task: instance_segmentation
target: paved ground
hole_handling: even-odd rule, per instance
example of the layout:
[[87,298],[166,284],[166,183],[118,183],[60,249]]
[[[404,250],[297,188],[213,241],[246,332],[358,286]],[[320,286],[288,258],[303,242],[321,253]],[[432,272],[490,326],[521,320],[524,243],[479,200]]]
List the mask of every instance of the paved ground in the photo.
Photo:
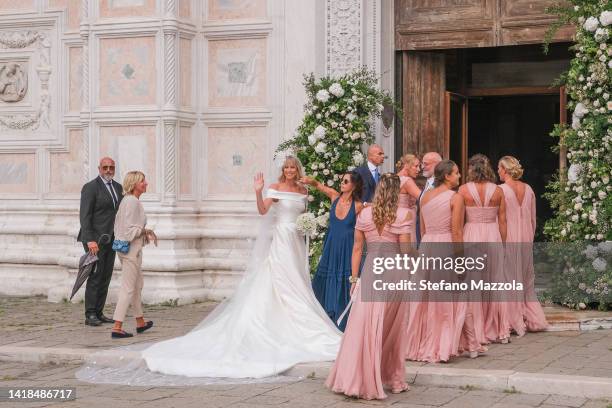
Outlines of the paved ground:
[[[155,327],[143,335],[136,335],[131,339],[114,340],[110,338],[110,324],[95,328],[83,325],[83,305],[67,303],[49,304],[44,297],[0,297],[0,346],[54,347],[103,349],[115,346],[141,342],[148,342],[185,334],[215,307],[216,303],[203,303],[180,306],[170,304],[145,306],[145,318],[155,320]],[[612,330],[595,330],[586,332],[573,331],[559,332],[530,333],[522,338],[513,338],[510,345],[492,344],[488,355],[475,359],[457,358],[446,364],[426,364],[431,366],[477,369],[513,370],[522,372],[573,375],[612,378]],[[126,330],[134,331],[135,321],[129,320],[126,324]],[[105,314],[112,316],[113,307],[109,305]],[[426,365],[422,363],[408,362],[408,365]]]
[[283,407],[292,408],[329,407],[340,408],[344,407],[391,406],[398,408],[426,408],[430,407],[467,408],[491,407],[498,408],[559,407],[612,408],[612,401],[597,400],[549,395],[523,394],[508,390],[504,392],[494,392],[464,387],[464,389],[415,386],[408,392],[398,395],[389,394],[389,398],[383,401],[370,401],[356,400],[337,395],[325,389],[321,378],[309,378],[295,383],[244,385],[225,385],[186,387],[134,387],[110,385],[94,385],[78,381],[73,377],[77,366],[42,365],[0,362],[0,387],[76,387],[77,400],[68,402],[43,401],[27,403],[0,402],[0,407],[62,407],[113,408],[134,407],[163,408],[202,408],[225,407],[239,408],[254,407]]

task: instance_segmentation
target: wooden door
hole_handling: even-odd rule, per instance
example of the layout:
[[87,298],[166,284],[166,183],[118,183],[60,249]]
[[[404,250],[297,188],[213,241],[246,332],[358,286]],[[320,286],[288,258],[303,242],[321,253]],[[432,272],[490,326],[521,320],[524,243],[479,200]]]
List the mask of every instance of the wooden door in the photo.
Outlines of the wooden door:
[[428,52],[417,52],[407,51],[402,53],[402,106],[403,112],[402,135],[402,153],[411,153],[421,155],[429,151],[444,152],[444,96],[446,83],[445,72],[445,59],[443,54]]
[[468,100],[465,96],[449,92],[445,92],[445,99],[444,156],[456,162],[463,178],[467,176],[468,152]]

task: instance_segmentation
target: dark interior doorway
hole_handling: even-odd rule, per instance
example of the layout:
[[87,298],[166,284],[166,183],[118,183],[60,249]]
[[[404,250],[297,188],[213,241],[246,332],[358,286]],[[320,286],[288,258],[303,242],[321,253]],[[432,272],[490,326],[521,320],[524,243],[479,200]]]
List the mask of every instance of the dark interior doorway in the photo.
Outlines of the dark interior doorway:
[[559,156],[551,150],[557,141],[549,135],[555,124],[560,122],[560,103],[558,95],[523,95],[519,96],[494,96],[473,98],[469,100],[468,138],[467,148],[469,157],[474,154],[481,153],[487,155],[495,166],[503,155],[512,155],[519,159],[524,169],[523,181],[531,185],[536,193],[538,225],[539,231],[543,225],[543,221],[551,217],[553,213],[547,200],[541,197],[546,187],[558,168]]

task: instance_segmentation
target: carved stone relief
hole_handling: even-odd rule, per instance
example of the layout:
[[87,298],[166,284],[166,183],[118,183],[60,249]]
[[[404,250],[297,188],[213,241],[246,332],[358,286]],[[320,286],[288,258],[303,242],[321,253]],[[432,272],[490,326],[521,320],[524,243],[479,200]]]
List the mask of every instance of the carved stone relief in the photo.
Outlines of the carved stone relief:
[[19,64],[10,62],[2,65],[0,65],[0,100],[4,102],[17,102],[22,100],[26,95],[28,87],[28,79],[27,70]]
[[361,59],[362,51],[362,0],[327,0],[326,20],[327,36],[326,69],[328,74],[335,75],[341,75],[359,67],[362,63]]
[[[49,81],[52,70],[51,65],[51,40],[45,32],[29,31],[0,32],[0,56],[3,49],[15,50],[36,47],[35,61],[37,62],[35,69],[38,75],[40,86],[40,104],[37,111],[23,112],[6,115],[0,115],[0,128],[4,128],[16,130],[39,129],[42,125],[45,130],[51,129],[50,113],[51,105],[51,97],[49,93]],[[0,65],[0,100],[7,102],[17,102],[23,99],[27,93],[28,87],[28,70],[24,64],[11,62]]]

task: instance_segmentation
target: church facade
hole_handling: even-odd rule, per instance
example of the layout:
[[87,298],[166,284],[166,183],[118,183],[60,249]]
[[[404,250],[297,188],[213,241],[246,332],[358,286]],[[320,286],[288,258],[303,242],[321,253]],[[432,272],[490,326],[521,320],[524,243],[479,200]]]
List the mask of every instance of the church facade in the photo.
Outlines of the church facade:
[[[365,65],[379,74],[381,87],[390,91],[402,103],[403,117],[389,130],[376,123],[376,137],[388,156],[384,169],[391,170],[395,158],[405,152],[439,151],[463,164],[474,148],[494,156],[503,151],[520,155],[521,137],[533,140],[522,127],[507,128],[526,116],[525,104],[539,101],[534,120],[545,117],[538,134],[543,134],[550,123],[564,119],[563,89],[550,87],[550,79],[566,68],[571,30],[561,29],[554,40],[561,43],[544,58],[537,50],[552,19],[544,10],[550,1],[467,0],[0,0],[0,265],[1,293],[19,295],[45,294],[51,302],[68,297],[83,247],[76,242],[80,186],[97,175],[98,159],[110,155],[117,163],[117,182],[127,170],[143,170],[150,184],[143,198],[150,226],[161,240],[158,248],[145,248],[143,268],[145,272],[144,302],[155,303],[177,298],[181,303],[208,298],[218,300],[230,294],[248,259],[248,250],[258,226],[251,179],[260,169],[272,183],[279,172],[273,161],[275,146],[292,135],[301,120],[305,96],[301,76],[314,71],[315,75],[341,74]],[[559,166],[558,158],[548,156],[531,159]],[[486,123],[483,118],[500,118]]]

